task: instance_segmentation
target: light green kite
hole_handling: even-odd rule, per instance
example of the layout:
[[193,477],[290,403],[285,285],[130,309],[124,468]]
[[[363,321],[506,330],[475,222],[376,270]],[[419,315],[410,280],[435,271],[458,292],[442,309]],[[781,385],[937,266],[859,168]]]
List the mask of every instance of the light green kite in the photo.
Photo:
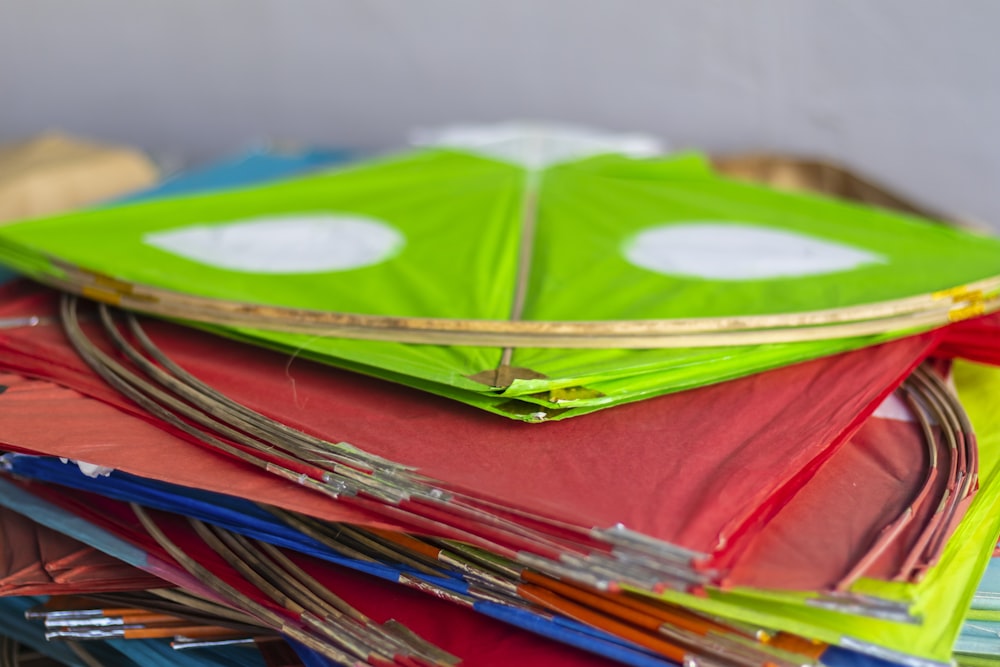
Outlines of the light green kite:
[[195,322],[230,335],[416,386],[514,417],[537,421],[560,418],[646,397],[712,383],[885,340],[999,307],[1000,241],[857,205],[774,191],[717,177],[698,155],[652,157],[654,147],[640,138],[502,127],[485,130],[468,127],[434,137],[431,147],[345,169],[251,189],[133,204],[22,222],[0,228],[0,261],[43,282],[134,309]]

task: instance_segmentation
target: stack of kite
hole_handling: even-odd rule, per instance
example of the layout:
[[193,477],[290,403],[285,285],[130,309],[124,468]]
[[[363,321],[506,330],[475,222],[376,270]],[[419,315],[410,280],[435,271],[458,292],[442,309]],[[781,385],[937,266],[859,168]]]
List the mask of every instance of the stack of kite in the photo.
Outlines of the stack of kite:
[[[0,260],[35,281],[9,283],[0,298],[3,386],[0,439],[6,452],[0,502],[13,511],[123,562],[122,582],[158,578],[151,590],[36,610],[40,619],[128,604],[134,615],[172,615],[177,647],[236,645],[271,664],[587,665],[653,665],[948,664],[965,614],[1000,533],[1000,369],[1000,241],[886,210],[773,190],[720,177],[700,155],[662,155],[648,138],[518,126],[460,128],[422,136],[419,150],[276,181],[192,192],[180,180],[169,194],[0,227]],[[298,656],[268,652],[285,641]]]

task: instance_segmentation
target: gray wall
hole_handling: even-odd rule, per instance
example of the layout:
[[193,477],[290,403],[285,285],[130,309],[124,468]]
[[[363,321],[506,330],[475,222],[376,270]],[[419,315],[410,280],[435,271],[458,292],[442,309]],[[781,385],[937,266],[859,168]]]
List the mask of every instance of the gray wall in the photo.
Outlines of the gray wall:
[[518,118],[564,120],[615,129],[653,132],[674,144],[720,151],[768,149],[838,158],[943,210],[987,221],[1000,230],[1000,38],[1000,1],[985,0],[333,0],[0,0],[0,141],[10,141],[50,127],[131,143],[190,160],[201,160],[267,137],[375,148],[398,144],[411,126]]

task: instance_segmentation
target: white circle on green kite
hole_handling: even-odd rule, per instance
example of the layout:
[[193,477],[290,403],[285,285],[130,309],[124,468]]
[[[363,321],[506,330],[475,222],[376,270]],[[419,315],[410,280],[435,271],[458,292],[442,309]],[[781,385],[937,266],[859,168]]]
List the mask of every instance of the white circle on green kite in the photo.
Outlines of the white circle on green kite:
[[691,221],[666,223],[645,229],[628,240],[623,249],[624,257],[633,265],[662,274],[717,280],[738,281],[812,276],[852,270],[863,266],[887,262],[886,258],[876,253],[847,244],[794,231],[757,224],[731,221]]
[[270,274],[290,274],[344,271],[378,264],[397,254],[406,242],[402,233],[386,222],[361,215],[325,213],[297,213],[262,216],[232,221],[198,224],[146,234],[143,239],[146,244],[195,262],[224,270]]

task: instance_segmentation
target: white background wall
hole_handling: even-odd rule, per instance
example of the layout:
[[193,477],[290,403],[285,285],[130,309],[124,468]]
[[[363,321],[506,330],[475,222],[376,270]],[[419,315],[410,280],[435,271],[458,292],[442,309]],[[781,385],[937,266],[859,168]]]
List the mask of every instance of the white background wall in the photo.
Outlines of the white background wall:
[[199,161],[268,137],[371,148],[397,145],[411,126],[518,118],[559,120],[654,133],[678,145],[721,151],[768,149],[837,158],[938,208],[1000,225],[1000,0],[317,0],[0,0],[0,143],[54,127]]

